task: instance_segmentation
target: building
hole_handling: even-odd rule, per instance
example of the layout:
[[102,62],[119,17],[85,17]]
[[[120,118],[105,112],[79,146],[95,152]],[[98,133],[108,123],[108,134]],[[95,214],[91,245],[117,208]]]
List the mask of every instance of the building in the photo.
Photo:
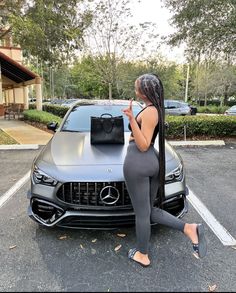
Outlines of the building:
[[36,106],[37,110],[42,110],[42,96],[41,77],[30,70],[22,64],[22,51],[20,47],[13,44],[10,29],[0,29],[0,116],[4,116],[4,107],[10,104],[17,104],[22,105],[23,109],[29,109],[29,86],[34,86],[36,95]]

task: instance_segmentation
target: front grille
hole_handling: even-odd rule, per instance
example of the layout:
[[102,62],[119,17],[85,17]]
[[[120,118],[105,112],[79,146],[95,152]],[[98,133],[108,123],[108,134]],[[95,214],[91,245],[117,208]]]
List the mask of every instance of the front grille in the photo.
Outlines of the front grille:
[[70,228],[79,228],[100,229],[111,229],[123,227],[126,227],[134,225],[135,221],[135,219],[134,215],[127,216],[127,215],[116,217],[108,216],[110,217],[103,218],[91,215],[91,216],[76,217],[72,216],[66,218],[61,221],[57,224],[59,227]]
[[[102,207],[105,209],[119,208],[123,208],[132,209],[131,201],[126,188],[125,182],[71,182],[67,183],[64,183],[59,189],[57,193],[57,198],[66,203],[82,207],[89,207],[87,208],[96,207]],[[106,201],[108,202],[101,201],[100,194],[102,189],[107,186],[111,186],[118,190],[119,194],[119,199],[112,205],[113,198],[110,198],[110,204],[109,202],[109,197]],[[109,192],[109,190],[106,191]]]

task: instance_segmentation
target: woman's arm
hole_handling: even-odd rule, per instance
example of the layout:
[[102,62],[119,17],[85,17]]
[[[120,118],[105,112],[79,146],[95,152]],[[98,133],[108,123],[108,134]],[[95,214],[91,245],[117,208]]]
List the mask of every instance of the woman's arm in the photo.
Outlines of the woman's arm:
[[143,152],[148,150],[150,146],[155,127],[156,127],[158,120],[158,113],[155,107],[149,107],[142,112],[141,121],[141,129],[140,129],[134,116],[133,117],[132,106],[132,102],[131,100],[130,105],[127,109],[126,109],[122,111],[128,116],[133,135],[136,144],[139,150]]

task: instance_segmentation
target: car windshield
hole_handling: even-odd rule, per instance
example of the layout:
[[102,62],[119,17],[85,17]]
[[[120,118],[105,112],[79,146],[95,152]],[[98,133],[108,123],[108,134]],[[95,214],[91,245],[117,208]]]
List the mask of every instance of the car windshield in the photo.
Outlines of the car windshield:
[[[96,117],[100,117],[102,114],[107,113],[112,115],[113,117],[118,116],[123,116],[124,120],[124,129],[126,132],[129,131],[128,126],[129,121],[128,120],[127,116],[123,114],[122,109],[126,108],[129,106],[127,105],[81,105],[73,108],[62,126],[61,131],[84,132],[89,132],[90,130],[91,120],[91,116]],[[133,113],[135,117],[142,108],[141,106],[137,105],[133,105]]]

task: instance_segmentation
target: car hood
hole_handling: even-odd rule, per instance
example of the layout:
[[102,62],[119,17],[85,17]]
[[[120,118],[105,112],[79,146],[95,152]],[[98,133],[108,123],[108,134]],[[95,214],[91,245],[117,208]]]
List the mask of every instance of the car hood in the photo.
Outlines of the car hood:
[[[125,133],[125,145],[90,145],[90,133],[82,133],[60,132],[56,132],[52,138],[39,154],[37,161],[43,161],[49,164],[53,164],[57,166],[61,166],[102,165],[122,165],[125,159],[126,151],[129,141],[129,132]],[[166,162],[173,160],[177,156],[172,147],[166,142]],[[158,151],[158,137],[155,147]]]

